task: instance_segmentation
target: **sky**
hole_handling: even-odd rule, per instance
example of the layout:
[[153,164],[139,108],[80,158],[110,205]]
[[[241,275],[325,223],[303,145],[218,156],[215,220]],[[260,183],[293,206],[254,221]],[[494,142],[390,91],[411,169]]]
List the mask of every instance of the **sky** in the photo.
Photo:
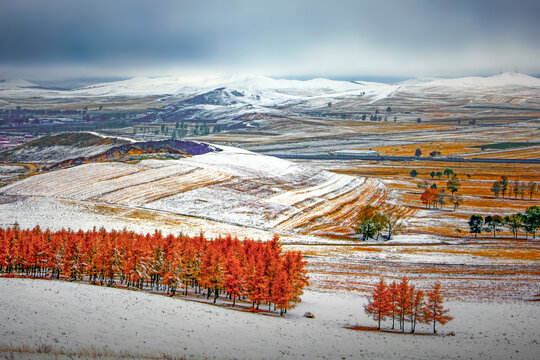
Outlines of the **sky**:
[[327,0],[229,0],[225,1],[119,0],[0,0],[0,78],[19,78],[48,80],[61,79],[180,75],[188,73],[245,73],[277,77],[302,78],[317,77],[358,79],[365,78],[408,78],[412,77],[484,75],[510,71],[540,75],[540,0],[451,0]]

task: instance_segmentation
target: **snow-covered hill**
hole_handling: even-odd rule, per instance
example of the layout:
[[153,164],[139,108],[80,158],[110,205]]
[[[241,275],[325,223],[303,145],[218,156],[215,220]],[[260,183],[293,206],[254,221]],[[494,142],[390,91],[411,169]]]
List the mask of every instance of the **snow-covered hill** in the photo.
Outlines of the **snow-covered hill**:
[[536,88],[540,88],[540,79],[535,77],[517,73],[503,73],[497,75],[485,77],[474,76],[474,77],[453,78],[443,79],[429,78],[423,79],[409,80],[401,83],[401,86],[408,88],[413,88],[415,87],[427,89],[454,90],[465,89],[469,90],[473,89],[480,90],[484,89],[489,90],[496,88],[506,88],[510,87],[519,88],[525,88],[529,87]]
[[300,80],[277,79],[261,76],[179,76],[152,78],[135,78],[127,80],[95,84],[72,90],[48,89],[23,80],[13,80],[0,83],[0,101],[16,100],[18,104],[23,98],[33,105],[40,102],[54,104],[84,102],[97,102],[102,103],[114,98],[116,104],[140,102],[142,108],[159,108],[166,111],[157,115],[167,121],[190,120],[222,120],[229,121],[247,115],[256,114],[284,116],[325,109],[329,103],[336,105],[333,109],[343,109],[358,111],[358,106],[384,104],[391,101],[431,102],[430,98],[462,99],[461,103],[480,104],[517,104],[535,108],[539,106],[540,79],[514,72],[485,77],[470,77],[447,79],[427,78],[409,80],[395,84],[359,81],[340,81],[324,79]]
[[238,75],[224,76],[175,76],[151,78],[138,77],[127,80],[95,84],[72,90],[64,90],[48,89],[27,81],[19,79],[0,82],[0,93],[7,97],[33,93],[36,96],[83,97],[118,96],[184,95],[202,93],[221,88],[242,92],[248,90],[265,92],[270,91],[299,96],[314,96],[343,94],[354,92],[378,93],[384,90],[395,89],[397,85],[402,88],[416,87],[427,88],[474,88],[478,89],[500,87],[540,87],[540,79],[527,75],[516,73],[505,73],[497,75],[484,77],[442,78],[434,78],[412,79],[394,85],[382,83],[361,81],[341,81],[318,78],[304,81],[299,80],[277,79],[261,76],[242,76]]

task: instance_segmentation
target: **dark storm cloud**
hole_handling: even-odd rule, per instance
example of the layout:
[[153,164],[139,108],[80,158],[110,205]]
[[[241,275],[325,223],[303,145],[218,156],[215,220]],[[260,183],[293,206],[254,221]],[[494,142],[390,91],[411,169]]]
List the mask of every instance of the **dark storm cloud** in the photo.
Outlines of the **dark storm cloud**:
[[27,66],[37,68],[60,64],[97,69],[105,64],[161,69],[188,66],[198,66],[228,70],[246,69],[262,73],[282,75],[309,74],[331,75],[364,74],[401,75],[485,72],[518,69],[525,72],[540,72],[538,63],[540,27],[537,23],[540,13],[540,1],[443,1],[439,0],[319,1],[285,1],[136,1],[28,0],[4,1],[0,1],[0,64],[11,69]]

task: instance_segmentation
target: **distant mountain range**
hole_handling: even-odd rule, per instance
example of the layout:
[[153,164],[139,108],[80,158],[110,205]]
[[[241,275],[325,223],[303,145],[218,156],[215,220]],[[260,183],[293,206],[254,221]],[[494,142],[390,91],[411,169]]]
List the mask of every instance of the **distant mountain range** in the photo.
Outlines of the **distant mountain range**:
[[113,98],[115,104],[121,104],[124,99],[141,104],[140,109],[154,108],[166,112],[152,115],[154,119],[158,116],[169,121],[187,120],[224,119],[230,120],[252,115],[277,116],[306,113],[314,114],[331,111],[367,112],[365,108],[399,106],[403,109],[411,104],[432,104],[456,106],[510,106],[529,109],[540,109],[540,78],[517,73],[504,73],[487,77],[468,77],[447,79],[437,78],[412,79],[393,84],[362,81],[341,81],[325,79],[299,80],[277,79],[260,76],[178,76],[151,78],[139,78],[101,83],[70,90],[51,89],[23,80],[12,80],[0,82],[0,104],[11,107],[22,100],[34,107],[43,104],[67,104],[92,103],[109,104]]
[[540,79],[532,76],[516,73],[505,73],[486,77],[438,78],[424,78],[408,80],[394,84],[362,81],[343,81],[323,79],[299,80],[276,79],[260,76],[186,76],[182,77],[178,76],[151,78],[134,78],[127,80],[99,83],[75,89],[63,90],[55,88],[49,88],[21,79],[9,80],[0,82],[0,94],[5,97],[35,96],[40,97],[83,97],[177,95],[200,93],[220,88],[235,89],[239,91],[266,91],[270,90],[291,96],[305,96],[332,95],[355,92],[366,92],[366,95],[376,95],[386,92],[390,89],[406,88],[421,89],[473,89],[505,87],[540,87]]

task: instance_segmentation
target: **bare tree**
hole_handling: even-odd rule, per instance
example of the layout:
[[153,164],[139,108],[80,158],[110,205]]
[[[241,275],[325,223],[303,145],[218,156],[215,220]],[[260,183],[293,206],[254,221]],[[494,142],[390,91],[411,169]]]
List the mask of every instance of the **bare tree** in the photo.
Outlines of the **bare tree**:
[[526,186],[525,182],[520,182],[519,187],[519,193],[522,201],[523,199],[524,201],[524,197],[526,190]]
[[531,181],[527,184],[527,192],[528,192],[530,196],[530,200],[532,200],[532,198],[535,193],[537,188],[537,184],[535,182]]
[[516,200],[519,193],[520,183],[519,181],[514,181],[512,184],[512,191],[514,194]]
[[458,195],[456,195],[451,198],[451,202],[454,206],[454,212],[463,202],[462,197]]
[[502,197],[504,198],[505,196],[505,194],[508,188],[508,178],[505,176],[501,176],[500,186],[501,186]]
[[390,240],[394,233],[395,233],[403,228],[403,222],[404,216],[398,209],[394,208],[383,212],[384,222],[386,228],[388,232],[388,236],[387,239]]
[[439,205],[442,211],[443,208],[443,206],[446,202],[445,201],[446,194],[445,196],[444,190],[441,190],[438,195],[437,200],[436,200]]
[[497,198],[498,198],[501,190],[501,185],[500,181],[495,181],[492,186],[491,189],[491,193],[492,191]]

